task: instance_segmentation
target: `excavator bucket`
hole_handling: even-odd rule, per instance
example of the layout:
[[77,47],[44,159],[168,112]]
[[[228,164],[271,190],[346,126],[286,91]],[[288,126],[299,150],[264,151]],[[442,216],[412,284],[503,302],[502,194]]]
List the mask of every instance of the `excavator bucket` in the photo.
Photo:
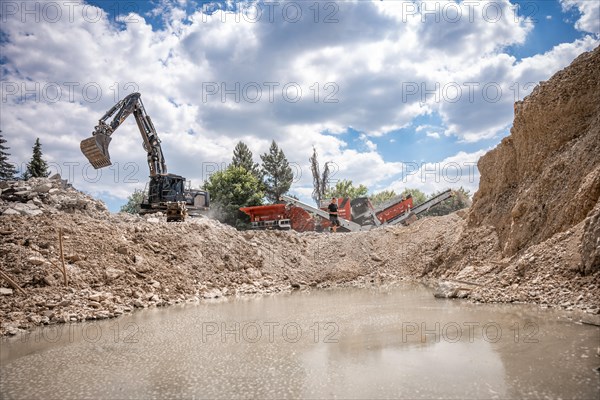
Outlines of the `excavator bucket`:
[[109,157],[108,146],[111,140],[111,137],[103,134],[97,134],[80,142],[80,149],[95,169],[98,169],[109,166],[112,164]]

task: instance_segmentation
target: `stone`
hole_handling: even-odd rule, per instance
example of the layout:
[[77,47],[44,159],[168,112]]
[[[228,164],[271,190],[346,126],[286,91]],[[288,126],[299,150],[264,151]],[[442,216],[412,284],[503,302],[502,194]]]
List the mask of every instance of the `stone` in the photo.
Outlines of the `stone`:
[[45,284],[49,286],[56,286],[58,283],[56,279],[51,275],[47,275],[42,279]]
[[121,245],[117,248],[117,252],[120,254],[127,255],[128,253],[128,247],[125,245]]
[[16,335],[19,331],[18,328],[17,328],[13,326],[6,326],[5,329],[8,334],[12,336]]
[[38,193],[48,193],[53,187],[51,183],[44,183],[33,188],[33,192],[34,191]]
[[222,292],[218,289],[215,288],[204,292],[203,294],[202,292],[202,297],[206,299],[217,298],[222,297]]
[[0,295],[11,295],[13,294],[13,290],[9,288],[0,288]]
[[153,218],[149,218],[148,217],[147,222],[152,223],[159,223],[161,219],[157,218],[151,217]]
[[139,299],[134,299],[133,302],[134,307],[139,308],[144,308],[145,306],[145,304]]
[[58,173],[55,174],[49,177],[50,180],[60,180],[62,179],[60,174]]
[[110,316],[108,311],[99,311],[94,314],[94,316],[98,319],[105,319],[110,317],[108,316]]
[[373,261],[380,262],[384,260],[378,255],[374,253],[372,255],[371,253],[371,258]]
[[22,213],[23,214],[27,216],[37,216],[43,214],[43,211],[42,211],[38,209],[32,209],[28,210],[23,210]]
[[121,276],[124,272],[123,270],[118,269],[110,267],[108,267],[105,271],[106,278],[109,280],[113,280]]
[[88,305],[94,308],[101,308],[101,304],[99,302],[95,301],[90,301],[89,300]]
[[78,254],[72,254],[65,256],[65,258],[67,261],[72,263],[84,260],[84,257]]
[[439,282],[434,292],[434,297],[439,298],[455,298],[459,292],[458,285],[445,281],[441,281],[443,282]]
[[22,214],[18,211],[11,208],[8,208],[1,214],[5,216],[14,215],[18,215]]
[[93,294],[88,297],[89,300],[93,302],[98,302],[102,299],[100,299],[100,295],[98,294]]

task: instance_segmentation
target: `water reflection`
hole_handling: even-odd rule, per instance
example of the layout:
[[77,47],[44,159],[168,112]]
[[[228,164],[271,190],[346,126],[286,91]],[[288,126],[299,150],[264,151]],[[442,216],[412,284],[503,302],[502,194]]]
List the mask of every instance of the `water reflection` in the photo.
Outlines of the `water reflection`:
[[27,337],[2,342],[0,393],[5,398],[303,398],[499,398],[548,397],[584,398],[597,397],[600,387],[597,373],[592,370],[600,364],[595,353],[600,338],[598,328],[571,324],[553,312],[525,306],[476,305],[455,301],[434,299],[428,290],[418,285],[407,285],[393,289],[320,291],[142,311],[114,320],[90,324],[62,325],[62,335],[57,334],[59,326],[38,331]]

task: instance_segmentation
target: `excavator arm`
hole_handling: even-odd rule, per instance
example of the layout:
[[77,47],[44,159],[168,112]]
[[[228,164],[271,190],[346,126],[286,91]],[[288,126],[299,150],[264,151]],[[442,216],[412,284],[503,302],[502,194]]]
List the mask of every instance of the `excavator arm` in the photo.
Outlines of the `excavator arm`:
[[[110,157],[108,149],[111,140],[111,136],[114,132],[125,120],[129,116],[133,114],[143,139],[143,147],[147,154],[147,158],[151,177],[167,173],[167,168],[158,136],[150,117],[146,112],[142,102],[140,93],[132,93],[117,103],[109,110],[105,114],[99,121],[92,134],[92,137],[86,139],[81,142],[80,147],[83,153],[95,169],[106,167],[111,165]],[[112,121],[107,122],[112,117]]]

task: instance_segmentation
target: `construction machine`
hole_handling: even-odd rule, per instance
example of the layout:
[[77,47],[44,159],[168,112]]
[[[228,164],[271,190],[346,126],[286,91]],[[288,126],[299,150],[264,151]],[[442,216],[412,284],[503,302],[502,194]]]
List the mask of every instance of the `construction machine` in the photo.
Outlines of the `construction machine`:
[[[353,199],[345,198],[337,198],[339,223],[341,232],[348,232],[367,231],[378,227],[399,224],[408,225],[417,220],[419,215],[455,195],[451,190],[447,190],[417,206],[413,206],[413,200],[410,194],[406,196],[398,196],[376,207],[373,206],[367,197]],[[250,216],[252,229],[293,229],[300,232],[309,231],[322,231],[328,229],[330,225],[327,208],[328,202],[324,202],[317,208],[291,197],[283,195],[281,199],[283,203],[262,206],[244,207],[239,209]]]
[[179,175],[168,173],[165,160],[158,135],[150,117],[146,112],[139,93],[132,93],[120,101],[104,114],[95,128],[91,137],[82,141],[80,145],[81,150],[94,168],[99,169],[112,165],[108,149],[113,133],[132,113],[134,117],[143,140],[143,147],[147,154],[147,160],[150,172],[146,195],[141,204],[141,214],[154,213],[160,211],[166,213],[168,221],[183,221],[187,215],[198,215],[208,209],[210,200],[208,192],[201,190],[193,190],[186,186],[186,179]]

